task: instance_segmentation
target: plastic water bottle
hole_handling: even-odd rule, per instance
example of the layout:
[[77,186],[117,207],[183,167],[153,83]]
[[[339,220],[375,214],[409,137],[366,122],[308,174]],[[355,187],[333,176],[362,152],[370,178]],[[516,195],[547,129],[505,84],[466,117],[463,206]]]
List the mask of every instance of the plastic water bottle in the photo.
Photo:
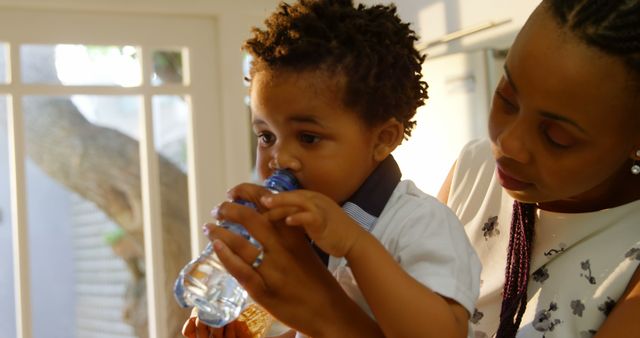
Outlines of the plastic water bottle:
[[[192,260],[181,270],[174,286],[174,296],[181,307],[198,307],[198,318],[206,324],[213,327],[221,327],[236,319],[239,315],[249,304],[249,298],[247,293],[234,277],[228,273],[220,261],[209,243],[200,256]],[[297,189],[299,185],[294,175],[285,170],[278,170],[263,182],[266,188],[275,193]],[[218,225],[243,236],[258,248],[262,247],[248,232],[242,225],[225,221]],[[235,202],[255,208],[254,203],[240,200]]]

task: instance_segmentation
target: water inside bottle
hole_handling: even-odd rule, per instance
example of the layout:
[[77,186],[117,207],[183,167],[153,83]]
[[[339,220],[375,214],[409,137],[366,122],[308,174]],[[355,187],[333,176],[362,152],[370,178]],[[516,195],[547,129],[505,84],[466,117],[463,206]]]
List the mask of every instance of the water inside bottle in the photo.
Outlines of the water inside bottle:
[[[199,257],[189,262],[181,271],[174,285],[174,296],[181,307],[197,307],[199,319],[209,326],[216,327],[221,327],[236,319],[239,315],[251,302],[247,293],[234,277],[227,273],[224,267],[213,250],[210,242]],[[298,189],[299,185],[294,175],[286,170],[281,170],[276,172],[266,180],[264,186],[274,193],[284,191]],[[256,248],[261,248],[260,244],[254,239],[242,225],[229,222],[222,222],[219,226],[223,227],[248,239]],[[243,201],[235,202],[254,208],[256,207],[251,202]]]
[[198,308],[198,317],[206,324],[213,327],[222,327],[237,317],[247,304],[248,294],[240,285],[235,278],[227,273],[209,244],[201,256],[188,264],[182,270],[176,283],[176,297],[181,306],[185,307],[194,306]]

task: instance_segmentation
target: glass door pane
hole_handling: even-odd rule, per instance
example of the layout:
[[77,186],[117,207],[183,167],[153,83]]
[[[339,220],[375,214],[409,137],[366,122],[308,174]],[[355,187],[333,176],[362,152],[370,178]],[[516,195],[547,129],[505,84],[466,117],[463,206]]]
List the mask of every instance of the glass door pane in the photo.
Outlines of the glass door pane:
[[[220,80],[222,62],[218,58],[230,59],[227,52],[216,50],[218,25],[215,16],[161,15],[87,11],[61,11],[6,9],[0,12],[0,27],[18,44],[3,48],[5,68],[0,67],[0,81],[7,94],[17,95],[18,109],[24,112],[28,242],[31,264],[31,282],[24,286],[31,295],[32,315],[24,322],[37,337],[78,337],[105,336],[112,331],[119,337],[145,337],[155,329],[159,336],[178,337],[188,312],[177,307],[170,290],[178,271],[190,258],[189,239],[201,233],[199,224],[208,219],[212,201],[222,200],[231,179],[250,171],[242,165],[237,165],[237,145],[232,155],[226,153],[224,125],[234,125],[238,88]],[[160,192],[162,224],[151,224],[152,233],[161,232],[163,252],[152,257],[165,261],[163,280],[150,274],[152,259],[144,255],[144,215],[141,204],[139,143],[146,140],[145,134],[139,133],[141,117],[147,110],[153,113],[153,134],[159,158],[158,173]],[[147,309],[146,284],[149,280],[160,290],[166,291],[167,306]],[[15,313],[2,298],[0,316],[15,328]],[[13,84],[6,66],[10,64],[8,49],[20,60]],[[115,177],[101,175],[105,170],[117,170]],[[123,158],[134,165],[123,171]],[[37,244],[51,237],[55,243]],[[150,326],[148,317],[160,320]],[[223,105],[220,99],[223,92],[226,99]]]
[[186,66],[183,61],[183,51],[179,50],[156,50],[152,52],[153,72],[150,81],[152,85],[159,86],[169,84],[176,84],[180,85],[185,84],[186,77],[185,66]]
[[101,96],[75,95],[71,96],[26,96],[23,101],[27,154],[27,201],[31,274],[32,314],[34,337],[87,337],[99,334],[110,334],[124,337],[145,336],[146,326],[138,326],[126,320],[135,318],[134,314],[144,297],[144,249],[142,227],[121,228],[117,223],[134,224],[125,220],[138,217],[135,206],[140,205],[139,152],[137,133],[142,100],[136,96]]
[[28,44],[20,46],[22,82],[29,84],[62,84],[75,86],[88,85],[96,85],[126,87],[132,87],[141,85],[141,70],[138,49],[133,46],[125,45],[121,46],[69,44]]
[[8,58],[8,51],[7,44],[5,43],[0,42],[0,84],[5,84],[9,83],[9,79],[8,74],[10,73],[6,70],[9,69],[9,63],[7,62]]
[[9,162],[7,130],[7,97],[4,95],[0,95],[0,313],[3,319],[0,322],[0,337],[16,337],[15,316],[15,307],[13,263],[12,228],[11,206],[10,201]]

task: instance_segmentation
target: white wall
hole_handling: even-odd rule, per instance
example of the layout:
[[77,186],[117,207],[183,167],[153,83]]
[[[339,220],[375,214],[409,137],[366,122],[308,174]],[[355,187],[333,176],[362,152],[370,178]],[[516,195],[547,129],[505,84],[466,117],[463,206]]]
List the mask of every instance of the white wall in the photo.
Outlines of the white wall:
[[[503,54],[491,51],[507,49],[539,0],[421,0],[395,0],[400,17],[411,24],[420,37],[418,47],[432,46],[422,51],[428,55],[421,73],[429,86],[429,97],[424,106],[419,108],[415,117],[417,124],[410,139],[397,148],[393,153],[403,173],[403,179],[413,180],[417,186],[427,193],[436,195],[441,185],[463,146],[470,140],[487,137],[487,122],[492,94],[498,79],[502,74]],[[434,45],[433,42],[441,40],[445,35],[460,31],[469,31],[492,23],[502,23],[455,40]],[[385,0],[361,0],[368,5],[392,2]]]
[[501,21],[507,19],[512,19],[509,23],[475,34],[463,39],[450,42],[446,45],[428,51],[429,55],[435,55],[443,53],[459,52],[465,50],[481,48],[485,46],[500,47],[507,47],[534,8],[539,4],[540,0],[397,0],[393,1],[385,0],[360,0],[360,2],[369,5],[381,3],[395,3],[401,18],[405,21],[410,22],[413,28],[421,38],[421,42],[428,42],[436,40],[446,34],[493,21]]

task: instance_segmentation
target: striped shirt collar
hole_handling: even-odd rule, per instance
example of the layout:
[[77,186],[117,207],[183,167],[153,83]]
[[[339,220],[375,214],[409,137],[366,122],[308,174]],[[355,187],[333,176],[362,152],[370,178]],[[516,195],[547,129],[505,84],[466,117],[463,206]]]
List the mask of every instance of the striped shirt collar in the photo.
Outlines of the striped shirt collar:
[[345,212],[365,229],[371,231],[375,225],[375,223],[382,212],[395,188],[401,179],[401,172],[393,156],[391,154],[379,164],[354,194],[344,203],[342,207]]
[[[381,162],[358,189],[342,206],[343,210],[355,221],[361,225],[367,231],[372,231],[379,217],[401,178],[401,172],[394,158],[390,154],[386,159]],[[330,257],[313,243],[312,244],[316,252],[326,266]]]

